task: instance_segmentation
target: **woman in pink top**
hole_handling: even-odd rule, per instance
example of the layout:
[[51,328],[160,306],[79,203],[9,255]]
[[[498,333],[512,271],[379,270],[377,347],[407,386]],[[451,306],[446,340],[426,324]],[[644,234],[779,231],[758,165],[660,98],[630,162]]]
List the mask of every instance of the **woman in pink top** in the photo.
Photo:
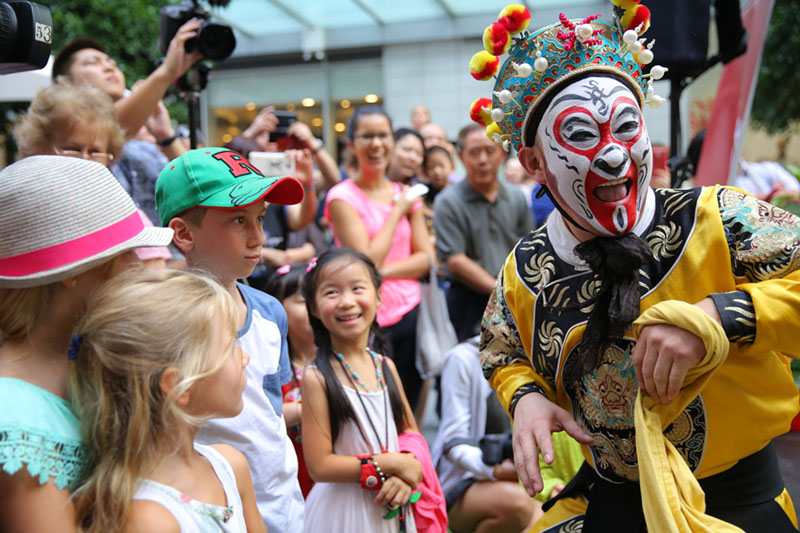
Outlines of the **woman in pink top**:
[[392,182],[385,176],[394,145],[391,120],[381,107],[369,106],[355,111],[350,120],[347,132],[347,145],[358,161],[358,175],[353,179],[343,181],[328,191],[324,214],[332,229],[336,245],[352,248],[367,255],[377,266],[383,278],[381,293],[382,302],[377,312],[377,322],[387,333],[391,344],[392,354],[412,409],[416,409],[422,382],[415,365],[417,307],[420,301],[419,279],[427,274],[430,268],[429,257],[433,252],[424,221],[421,202],[405,199],[402,185]]

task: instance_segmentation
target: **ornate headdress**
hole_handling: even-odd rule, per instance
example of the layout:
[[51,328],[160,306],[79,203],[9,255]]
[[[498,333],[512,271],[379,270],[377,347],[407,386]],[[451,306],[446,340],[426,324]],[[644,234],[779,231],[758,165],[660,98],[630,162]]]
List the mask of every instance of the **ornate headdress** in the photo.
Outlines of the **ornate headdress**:
[[[642,68],[653,61],[652,44],[640,37],[650,25],[650,11],[637,0],[611,0],[615,4],[613,25],[595,20],[601,15],[592,15],[582,20],[570,20],[561,12],[559,22],[530,33],[525,31],[531,18],[527,8],[519,4],[511,4],[501,11],[497,21],[485,29],[483,36],[485,50],[474,55],[470,62],[470,72],[476,80],[496,79],[492,98],[478,98],[469,109],[471,118],[486,127],[487,136],[507,149],[511,144],[518,150],[525,145],[525,133],[539,112],[543,112],[552,95],[576,77],[590,73],[608,73],[625,82],[636,96],[640,104],[649,103],[656,108],[665,100],[653,92],[651,80],[660,79],[667,69],[654,65],[648,75],[643,73]],[[507,52],[509,56],[501,66],[499,56]]]

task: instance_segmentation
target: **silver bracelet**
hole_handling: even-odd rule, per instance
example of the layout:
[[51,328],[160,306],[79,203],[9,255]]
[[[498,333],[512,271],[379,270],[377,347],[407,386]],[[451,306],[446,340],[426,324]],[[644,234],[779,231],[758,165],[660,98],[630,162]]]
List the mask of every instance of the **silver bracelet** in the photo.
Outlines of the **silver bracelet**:
[[379,476],[381,480],[381,483],[384,483],[386,481],[387,477],[382,471],[375,457],[374,458],[373,456],[372,461]]

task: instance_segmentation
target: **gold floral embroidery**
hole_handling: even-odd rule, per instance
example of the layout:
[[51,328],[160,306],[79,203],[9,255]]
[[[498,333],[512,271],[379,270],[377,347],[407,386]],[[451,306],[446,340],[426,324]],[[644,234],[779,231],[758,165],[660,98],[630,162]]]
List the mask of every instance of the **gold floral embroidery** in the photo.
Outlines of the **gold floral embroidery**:
[[552,290],[548,291],[548,300],[546,305],[555,309],[564,308],[568,307],[571,301],[571,299],[568,293],[571,289],[570,285],[558,285],[553,287]]
[[522,277],[524,281],[534,286],[547,283],[552,277],[555,272],[555,262],[553,256],[549,253],[545,252],[540,255],[533,255],[527,263],[523,265],[524,275]]
[[645,292],[649,291],[651,287],[650,275],[648,273],[645,269],[639,269],[639,286],[644,289]]
[[546,243],[544,228],[542,227],[530,234],[521,241],[518,246],[520,250],[527,251],[535,250],[537,247],[545,245]]
[[680,250],[683,245],[681,237],[681,228],[672,221],[667,224],[658,225],[647,237],[646,241],[653,251],[653,254],[656,259],[667,259],[672,257]]
[[[577,294],[577,300],[582,306],[580,309],[582,313],[587,314],[591,313],[595,303],[589,303],[596,295],[601,283],[598,279],[591,279],[583,282]],[[589,305],[582,305],[587,303]]]
[[[670,194],[668,198],[664,202],[664,218],[669,218],[673,216],[694,199],[692,194],[689,192],[679,194]],[[660,191],[664,197],[668,195],[665,193],[674,193],[674,190],[662,189]]]
[[538,348],[537,352],[538,368],[547,372],[539,371],[542,375],[554,375],[554,366],[553,361],[559,357],[563,343],[563,331],[557,326],[556,322],[544,322],[540,327],[538,333]]

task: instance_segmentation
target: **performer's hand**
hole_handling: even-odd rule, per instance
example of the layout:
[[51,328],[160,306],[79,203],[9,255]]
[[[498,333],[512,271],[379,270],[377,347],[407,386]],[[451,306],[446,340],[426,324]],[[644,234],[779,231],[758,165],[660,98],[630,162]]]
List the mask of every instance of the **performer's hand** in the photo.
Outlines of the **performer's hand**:
[[539,468],[539,449],[547,465],[554,461],[551,433],[564,430],[580,443],[589,445],[593,442],[592,438],[583,431],[568,412],[551,402],[542,394],[534,392],[525,395],[517,403],[514,414],[513,441],[512,439],[515,466],[520,479],[531,497],[543,490],[543,483]]
[[[643,389],[657,402],[667,404],[675,398],[683,385],[688,370],[702,361],[706,353],[702,339],[690,332],[669,324],[657,324],[643,327],[639,338],[631,353],[639,386]],[[707,298],[695,304],[720,324],[721,319],[712,299]]]

